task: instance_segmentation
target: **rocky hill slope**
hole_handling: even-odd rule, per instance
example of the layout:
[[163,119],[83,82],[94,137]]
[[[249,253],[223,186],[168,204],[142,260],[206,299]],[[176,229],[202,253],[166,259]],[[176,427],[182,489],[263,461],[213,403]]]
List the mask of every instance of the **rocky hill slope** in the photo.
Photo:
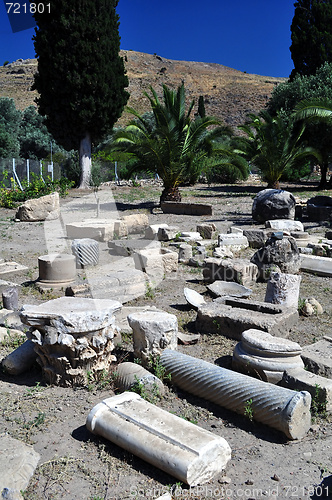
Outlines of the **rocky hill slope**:
[[[197,104],[199,95],[204,95],[206,113],[217,116],[222,119],[225,124],[235,127],[244,122],[248,113],[257,112],[264,107],[275,85],[285,81],[285,79],[249,74],[218,64],[210,63],[182,61],[176,61],[162,58],[156,54],[152,55],[133,51],[120,51],[124,59],[128,77],[130,97],[128,105],[143,112],[149,109],[149,102],[143,95],[143,91],[148,91],[150,84],[161,95],[163,83],[172,88],[177,88],[183,80],[188,100],[194,98]],[[12,97],[15,101],[17,108],[22,109],[34,103],[37,93],[31,90],[33,75],[37,68],[37,61],[33,59],[19,60],[0,68],[0,97]],[[130,115],[125,112],[118,122],[123,125],[130,119]]]

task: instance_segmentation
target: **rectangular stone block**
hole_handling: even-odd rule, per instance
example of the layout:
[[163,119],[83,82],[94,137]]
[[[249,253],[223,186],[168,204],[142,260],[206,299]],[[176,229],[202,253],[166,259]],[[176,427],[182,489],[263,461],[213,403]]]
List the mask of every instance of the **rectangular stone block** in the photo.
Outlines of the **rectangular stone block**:
[[294,390],[302,391],[306,391],[310,393],[313,399],[317,399],[321,403],[326,402],[326,412],[332,412],[332,380],[312,373],[303,369],[285,371],[283,375],[282,384]]
[[196,204],[176,202],[161,202],[161,208],[164,213],[168,214],[189,215],[213,215],[213,210],[211,205],[200,204]]
[[132,214],[124,216],[122,218],[127,227],[128,233],[128,234],[132,234],[144,232],[146,227],[148,227],[149,223],[149,222],[147,214],[137,213],[136,214]]
[[208,240],[212,239],[213,235],[216,230],[216,227],[214,223],[201,223],[203,224],[199,224],[196,226],[196,230],[200,235],[203,239],[208,239]]
[[3,262],[5,263],[0,263],[0,276],[4,277],[9,275],[11,274],[15,274],[19,273],[23,271],[28,271],[28,267],[15,262]]
[[332,277],[332,259],[328,257],[323,257],[305,254],[301,254],[301,263],[300,270],[315,274],[319,276],[323,276]]
[[332,379],[332,339],[329,340],[329,337],[324,337],[323,339],[313,344],[304,346],[302,351],[301,356],[306,367],[309,371],[321,376],[327,377]]
[[241,333],[252,328],[267,332],[274,336],[287,337],[290,329],[296,325],[298,320],[298,311],[294,308],[286,308],[282,306],[263,302],[232,298],[228,297],[220,297],[214,301],[202,305],[198,310],[196,321],[196,328],[199,333],[218,333],[237,340],[241,340]]
[[231,457],[231,450],[226,440],[179,417],[149,403],[135,393],[125,392],[124,393],[104,400],[93,408],[87,418],[86,425],[89,431],[107,439],[153,465],[191,486],[207,482],[224,469]]
[[66,225],[67,238],[74,239],[89,238],[94,239],[98,241],[107,241],[113,239],[114,235],[114,220],[110,219],[87,219],[87,220],[78,222],[74,222]]
[[265,231],[262,229],[246,229],[243,231],[243,235],[247,237],[248,241],[250,247],[253,248],[259,249],[259,248],[263,247],[264,244],[267,238]]
[[258,274],[258,269],[256,265],[244,259],[233,259],[213,258],[214,257],[205,259],[204,263],[203,274],[204,280],[211,283],[217,280],[228,281],[235,281],[235,282],[245,286],[250,286],[256,282]]

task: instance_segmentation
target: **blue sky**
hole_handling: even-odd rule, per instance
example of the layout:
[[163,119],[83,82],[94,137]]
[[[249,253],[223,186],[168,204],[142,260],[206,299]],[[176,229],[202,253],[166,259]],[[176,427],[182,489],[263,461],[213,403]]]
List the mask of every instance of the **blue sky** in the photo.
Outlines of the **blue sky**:
[[[134,50],[151,54],[156,53],[162,57],[170,59],[218,63],[243,71],[267,76],[288,77],[293,67],[289,49],[291,43],[290,27],[294,13],[294,0],[201,0],[119,0],[117,11],[120,17],[121,49]],[[19,58],[31,58],[35,57],[32,39],[34,28],[13,33],[7,16],[4,1],[0,0],[0,66],[7,60],[11,62]]]

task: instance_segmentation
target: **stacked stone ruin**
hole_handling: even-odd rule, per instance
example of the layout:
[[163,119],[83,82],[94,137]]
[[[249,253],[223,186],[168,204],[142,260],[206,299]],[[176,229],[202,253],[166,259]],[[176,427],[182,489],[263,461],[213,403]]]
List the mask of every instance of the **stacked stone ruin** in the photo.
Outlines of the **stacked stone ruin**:
[[[288,439],[301,439],[309,429],[311,396],[316,396],[318,385],[327,411],[332,411],[332,338],[326,337],[313,345],[302,347],[286,338],[298,322],[298,302],[302,270],[326,276],[332,276],[331,239],[328,232],[321,248],[315,238],[305,232],[303,224],[295,219],[295,197],[281,190],[263,190],[254,200],[252,214],[254,220],[264,226],[248,228],[231,227],[227,233],[218,233],[216,224],[206,221],[199,221],[195,231],[183,231],[179,227],[166,224],[150,224],[146,214],[132,214],[116,219],[88,219],[66,223],[66,236],[71,252],[50,253],[39,257],[39,285],[43,290],[56,289],[68,295],[39,305],[25,305],[20,313],[21,322],[29,327],[25,343],[1,362],[10,374],[16,375],[29,368],[36,359],[41,366],[44,379],[49,383],[68,387],[85,386],[91,377],[95,379],[115,365],[114,347],[120,331],[116,318],[125,303],[159,285],[165,278],[177,273],[179,264],[200,267],[207,293],[203,295],[188,287],[183,290],[187,305],[197,311],[195,326],[198,333],[227,336],[238,341],[233,353],[231,369],[226,369],[179,352],[177,315],[154,309],[134,310],[127,315],[127,328],[132,331],[134,355],[142,364],[121,363],[117,371],[119,395],[105,399],[94,407],[88,415],[86,424],[89,431],[108,439],[189,485],[204,484],[225,468],[231,457],[231,448],[225,440],[161,409],[130,392],[137,383],[149,390],[163,392],[165,384],[148,370],[156,360],[171,378],[171,383],[193,394],[241,414],[245,412],[246,402],[252,401],[253,418],[284,433]],[[206,217],[212,215],[212,207],[204,205],[166,203],[163,207],[165,213],[198,214]],[[264,302],[249,299],[257,280],[265,281],[267,285]],[[328,201],[315,199],[316,203],[325,201],[324,208],[314,209],[311,202],[307,207],[309,218],[325,216],[330,210]],[[57,205],[51,215],[47,204],[45,217],[53,221],[58,217]],[[80,270],[87,272],[88,285],[77,282]],[[251,259],[240,256],[248,248],[256,250]],[[18,212],[24,221],[30,208],[28,204]],[[317,254],[308,253],[313,248]]]

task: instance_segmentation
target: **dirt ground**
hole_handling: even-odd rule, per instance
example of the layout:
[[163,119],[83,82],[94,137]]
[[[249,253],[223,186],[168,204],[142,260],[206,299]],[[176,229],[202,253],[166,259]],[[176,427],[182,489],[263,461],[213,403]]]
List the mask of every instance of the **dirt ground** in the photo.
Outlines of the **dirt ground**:
[[[226,439],[232,450],[232,457],[226,469],[206,485],[190,488],[149,464],[107,441],[89,433],[85,426],[86,417],[95,404],[114,394],[115,388],[111,377],[85,387],[72,389],[45,385],[38,364],[32,370],[18,377],[0,373],[0,431],[32,445],[41,456],[39,464],[23,496],[27,500],[47,499],[86,500],[117,500],[148,498],[155,499],[167,492],[172,492],[172,498],[187,499],[281,499],[288,498],[303,499],[324,497],[326,486],[331,478],[332,441],[331,418],[327,416],[314,416],[309,432],[302,440],[290,441],[280,432],[189,394],[171,385],[166,386],[165,396],[155,401],[157,405]],[[100,217],[106,217],[108,212],[116,209],[120,215],[138,212],[148,213],[150,225],[165,222],[185,230],[195,230],[198,222],[214,222],[219,232],[226,232],[230,226],[249,227],[253,225],[251,214],[252,199],[264,186],[252,177],[249,182],[233,186],[219,186],[197,185],[191,188],[183,188],[183,200],[213,204],[214,213],[212,217],[166,215],[156,208],[162,187],[154,185],[135,187],[120,186],[104,187],[97,195],[100,199]],[[0,213],[1,258],[27,265],[30,271],[4,278],[20,284],[19,305],[37,303],[54,298],[60,294],[53,292],[41,294],[33,284],[38,276],[38,257],[56,248],[63,251],[65,243],[64,237],[55,234],[54,227],[43,223],[14,222],[15,211],[1,208]],[[166,276],[157,288],[125,305],[154,306],[177,315],[180,332],[193,333],[196,314],[187,304],[182,290],[186,285],[210,299],[203,281],[201,270],[180,264],[178,272],[173,276]],[[332,285],[330,279],[302,273],[300,295],[302,299],[315,297],[321,304],[325,312],[320,316],[300,317],[298,324],[288,337],[302,345],[310,344],[331,333]],[[202,335],[198,343],[193,345],[178,345],[180,351],[227,367],[236,342],[221,335]],[[82,202],[90,217],[96,217],[96,208],[92,194],[72,190],[67,198],[61,200],[63,220],[75,220],[82,211]],[[117,349],[118,360],[132,360],[132,343],[130,335],[124,335]],[[309,184],[285,186],[302,200],[316,195],[315,185]],[[326,227],[305,221],[305,230],[324,238]],[[253,286],[252,300],[264,300],[266,284],[258,283]],[[0,344],[0,359],[13,350],[16,338]],[[107,246],[101,244],[101,258],[107,259]],[[247,250],[242,254],[249,258],[254,250]],[[85,276],[80,272],[79,278],[83,283]]]

